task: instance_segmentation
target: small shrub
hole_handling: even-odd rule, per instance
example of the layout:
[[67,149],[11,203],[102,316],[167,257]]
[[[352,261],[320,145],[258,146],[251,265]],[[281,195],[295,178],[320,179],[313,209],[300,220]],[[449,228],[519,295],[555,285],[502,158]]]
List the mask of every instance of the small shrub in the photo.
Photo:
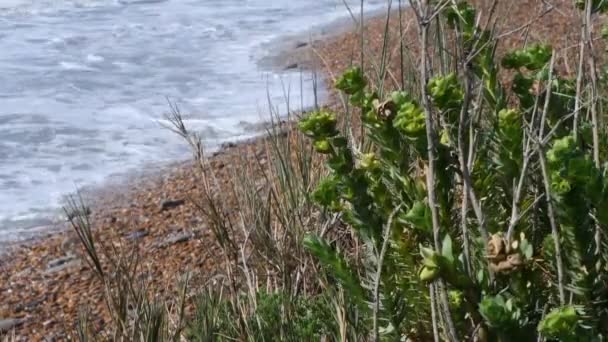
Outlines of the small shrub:
[[[606,165],[599,160],[607,154],[598,96],[607,90],[592,77],[572,79],[560,75],[554,66],[555,49],[541,42],[508,52],[499,62],[495,55],[496,38],[476,18],[475,9],[466,2],[447,2],[435,7],[434,2],[414,1],[421,36],[420,79],[427,80],[418,94],[398,90],[382,98],[358,66],[349,69],[335,84],[360,112],[368,144],[362,146],[337,129],[336,116],[329,112],[313,113],[301,121],[300,129],[311,138],[318,153],[326,154],[329,174],[317,189],[313,198],[325,209],[339,213],[362,243],[362,251],[356,259],[342,253],[320,236],[309,236],[305,245],[335,281],[335,290],[347,293],[345,307],[354,308],[365,329],[363,334],[346,339],[396,340],[416,336],[435,336],[435,340],[468,340],[491,341],[524,340],[599,341],[608,336],[608,283],[605,276],[608,271],[608,182]],[[450,51],[455,61],[451,69],[435,70],[427,59],[437,57],[443,47],[429,47],[429,18],[450,29],[434,33],[456,44]],[[601,1],[578,1],[576,5],[593,13],[606,11]],[[503,76],[500,66],[511,76],[511,88],[506,90],[498,80]]]
[[[329,300],[323,296],[313,297],[298,297],[293,301],[286,295],[282,293],[275,293],[257,292],[256,297],[256,307],[251,309],[250,313],[243,317],[248,328],[245,340],[256,341],[308,341],[319,340],[325,336],[330,336],[336,329]],[[240,314],[231,310],[232,305],[228,302],[229,298],[223,298],[217,293],[204,293],[198,298],[195,316],[187,330],[188,339],[194,341],[228,341],[242,338],[235,320]],[[242,296],[243,303],[247,303],[247,298]],[[289,312],[289,317],[284,316]]]

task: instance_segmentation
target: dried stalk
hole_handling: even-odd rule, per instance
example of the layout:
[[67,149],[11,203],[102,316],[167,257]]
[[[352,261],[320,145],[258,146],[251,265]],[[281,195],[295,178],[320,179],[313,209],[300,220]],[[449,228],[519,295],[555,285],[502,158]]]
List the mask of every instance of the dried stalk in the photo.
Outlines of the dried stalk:
[[[431,106],[428,96],[427,85],[429,79],[428,46],[428,37],[430,21],[433,16],[437,14],[432,12],[430,5],[428,0],[414,1],[410,0],[410,3],[418,3],[411,7],[416,9],[420,34],[421,50],[420,78],[422,105],[425,112],[425,119],[427,144],[428,168],[426,174],[427,192],[428,202],[431,212],[434,245],[437,252],[441,251],[439,216],[435,190],[435,148],[435,132]],[[444,313],[443,317],[447,334],[450,340],[457,341],[457,336],[449,308],[449,303],[443,280],[439,279],[435,284],[438,288],[440,294],[440,298]]]
[[596,167],[600,169],[599,142],[599,126],[597,108],[597,71],[593,45],[592,32],[593,27],[592,24],[592,0],[586,0],[584,24],[583,26],[584,30],[584,42],[588,50],[589,58],[587,58],[589,65],[589,73],[591,80],[591,111],[592,125],[593,147],[593,157]]
[[472,274],[470,258],[470,248],[468,239],[469,239],[467,219],[468,207],[468,202],[467,198],[468,190],[468,184],[466,181],[463,185],[463,189],[461,211],[461,228],[463,239],[463,252],[465,260],[464,264],[467,275],[471,276]]
[[524,153],[522,169],[520,175],[518,182],[516,186],[514,184],[514,192],[512,202],[512,209],[511,216],[506,236],[506,240],[510,242],[513,239],[514,229],[517,224],[522,216],[519,213],[519,204],[529,164],[530,158],[532,158],[531,139],[527,139],[525,148]]
[[561,251],[561,246],[559,238],[559,229],[556,220],[552,200],[550,184],[550,180],[548,172],[544,149],[544,145],[539,142],[543,142],[545,123],[552,91],[551,86],[554,65],[555,55],[553,54],[551,59],[548,80],[546,90],[545,102],[541,119],[538,138],[539,144],[537,151],[538,151],[546,197],[548,214],[554,242],[556,262],[558,282],[558,287],[560,302],[563,306],[565,302],[564,279],[563,263]]
[[488,241],[489,237],[484,215],[479,201],[472,186],[472,182],[467,157],[468,153],[465,145],[465,131],[469,121],[469,109],[471,101],[473,77],[471,69],[466,65],[470,64],[465,61],[465,90],[463,104],[460,112],[458,132],[458,155],[462,176],[466,191],[465,193],[471,202],[472,207],[480,226],[480,231],[485,242]]
[[429,4],[423,3],[425,14],[419,23],[421,39],[421,61],[420,65],[421,79],[421,100],[423,108],[425,112],[425,119],[427,146],[428,168],[426,174],[427,191],[428,203],[430,207],[433,231],[433,239],[436,251],[440,251],[441,247],[440,228],[438,209],[438,205],[436,200],[435,183],[435,135],[433,115],[430,102],[428,96],[427,85],[429,78],[429,74],[427,57],[428,34],[430,22],[425,18],[429,18]]
[[435,293],[434,284],[432,283],[430,284],[429,285],[429,292],[431,308],[432,327],[433,329],[434,342],[439,342],[440,338],[438,329],[437,310],[437,303]]
[[[588,60],[589,64],[589,70],[591,81],[591,110],[592,128],[593,150],[593,157],[596,168],[600,169],[601,165],[599,151],[599,127],[600,123],[598,119],[597,106],[598,99],[597,80],[597,72],[592,33],[593,31],[591,14],[592,8],[592,0],[587,0],[585,10],[584,40],[589,52],[589,56]],[[595,229],[595,234],[594,238],[596,245],[596,252],[598,255],[601,251],[601,240],[602,230],[600,224],[596,220]]]
[[[578,127],[579,115],[581,108],[582,97],[583,88],[582,90],[583,83],[585,59],[585,49],[587,45],[585,42],[587,29],[586,26],[587,25],[586,14],[582,20],[581,31],[581,35],[579,43],[579,59],[576,83],[576,89],[575,104],[573,124],[573,132],[575,140],[578,140]],[[590,0],[586,0],[585,5],[585,13],[591,11],[591,7],[592,5]]]
[[556,221],[553,206],[551,202],[551,193],[548,173],[543,149],[539,149],[539,155],[545,190],[547,194],[547,208],[554,242],[557,271],[558,281],[558,288],[560,300],[560,304],[564,305],[565,301],[564,283],[563,274],[563,265],[561,253],[561,245],[559,239],[559,232]]
[[373,327],[374,341],[380,341],[379,331],[378,324],[378,316],[380,304],[380,287],[382,268],[385,255],[388,248],[389,240],[393,218],[401,208],[401,205],[398,205],[392,212],[389,217],[386,225],[384,229],[383,241],[380,253],[378,257],[378,263],[374,283],[373,298],[374,302],[373,311]]

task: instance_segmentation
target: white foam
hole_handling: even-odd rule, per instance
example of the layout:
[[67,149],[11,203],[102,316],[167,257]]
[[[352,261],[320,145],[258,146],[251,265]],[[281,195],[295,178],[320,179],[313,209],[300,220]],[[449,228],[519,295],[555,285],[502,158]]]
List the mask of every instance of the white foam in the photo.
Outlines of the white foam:
[[[200,133],[209,145],[218,145],[227,140],[247,138],[259,133],[240,122],[256,122],[268,118],[267,92],[281,113],[288,111],[283,102],[283,83],[291,83],[291,103],[299,106],[299,74],[291,78],[272,77],[258,71],[256,61],[251,58],[251,48],[277,36],[306,29],[347,13],[338,0],[248,0],[245,5],[241,0],[194,1],[116,0],[0,0],[0,7],[14,10],[0,10],[0,32],[12,32],[0,40],[1,55],[0,72],[8,81],[0,83],[0,119],[9,118],[0,128],[0,222],[2,217],[26,221],[49,212],[44,209],[59,207],[62,195],[81,186],[101,183],[110,175],[128,171],[150,162],[160,162],[191,157],[181,139],[162,127],[164,114],[169,110],[166,97],[178,103],[186,117],[187,127]],[[13,225],[0,224],[0,244]],[[309,90],[305,96],[304,107],[312,102]],[[27,13],[27,21],[17,12]]]
[[92,54],[88,54],[86,58],[87,61],[91,63],[100,63],[105,61],[105,58],[99,55]]
[[62,9],[71,8],[89,8],[111,4],[113,0],[2,0],[0,3],[0,14],[7,14],[30,15],[50,14]]
[[90,67],[86,65],[75,62],[67,62],[63,61],[59,63],[60,67],[66,70],[81,71],[95,71],[95,69]]

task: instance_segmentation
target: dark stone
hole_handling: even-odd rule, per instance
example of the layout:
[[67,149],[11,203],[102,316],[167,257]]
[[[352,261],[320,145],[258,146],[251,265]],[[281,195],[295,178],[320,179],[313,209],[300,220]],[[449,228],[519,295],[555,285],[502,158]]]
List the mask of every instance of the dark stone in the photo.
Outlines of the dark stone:
[[41,298],[25,303],[21,303],[16,306],[15,309],[16,312],[27,311],[31,311],[33,310],[45,301],[46,298]]
[[185,200],[181,199],[177,200],[163,200],[160,205],[160,210],[163,211],[181,206],[181,205],[185,204]]
[[288,65],[283,69],[286,70],[292,70],[298,68],[298,63],[293,63]]
[[62,257],[58,258],[51,261],[47,263],[47,269],[48,269],[60,266],[65,264],[69,262],[77,259],[78,258],[74,255],[70,255],[72,254]]
[[237,144],[233,142],[225,142],[227,143],[223,143],[221,146],[222,149],[228,149],[237,147]]
[[47,265],[47,269],[45,273],[50,274],[58,272],[74,267],[81,266],[81,261],[74,255],[69,255],[50,261]]
[[306,42],[300,42],[296,43],[296,49],[308,46],[308,43]]
[[20,319],[10,318],[8,319],[0,319],[0,332],[8,332],[17,327],[21,325],[27,321],[24,319]]

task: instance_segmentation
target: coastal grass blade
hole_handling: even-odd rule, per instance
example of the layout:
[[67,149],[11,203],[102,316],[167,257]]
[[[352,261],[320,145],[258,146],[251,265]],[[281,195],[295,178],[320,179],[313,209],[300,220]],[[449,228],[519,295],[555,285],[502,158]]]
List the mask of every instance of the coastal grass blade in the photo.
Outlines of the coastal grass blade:
[[68,221],[76,233],[88,256],[86,260],[95,272],[100,279],[105,279],[105,273],[101,264],[101,260],[96,246],[89,215],[90,214],[90,210],[85,204],[80,194],[68,196],[66,206],[63,208]]

